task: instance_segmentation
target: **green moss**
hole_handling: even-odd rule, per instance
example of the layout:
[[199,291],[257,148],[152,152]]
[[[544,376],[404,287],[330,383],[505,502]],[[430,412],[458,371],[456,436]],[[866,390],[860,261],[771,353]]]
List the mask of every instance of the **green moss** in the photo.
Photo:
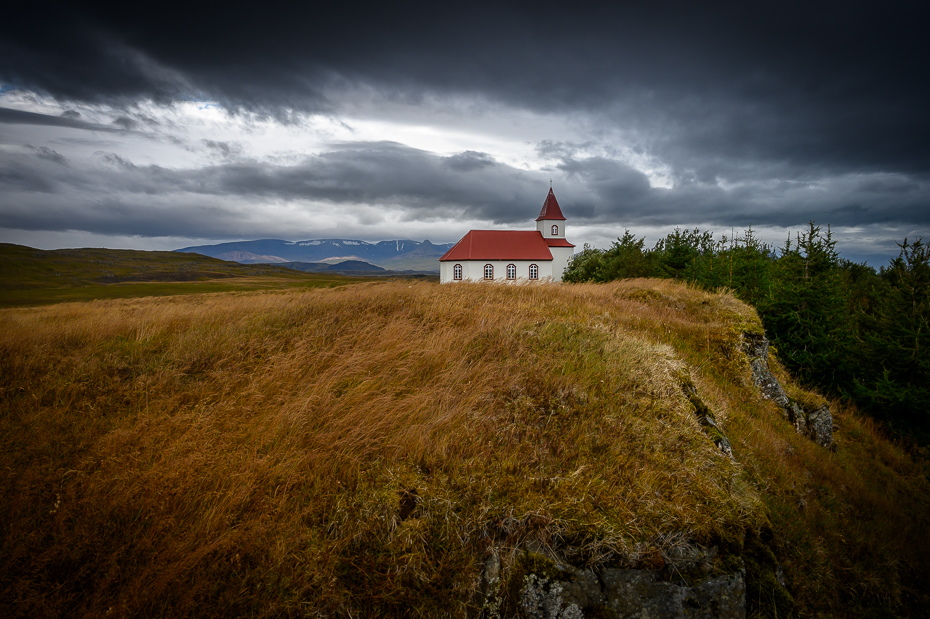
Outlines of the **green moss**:
[[730,441],[717,425],[716,418],[713,412],[703,401],[698,395],[696,388],[690,378],[684,374],[680,374],[679,379],[681,382],[683,391],[691,404],[695,414],[705,433],[717,447],[726,452],[730,449]]

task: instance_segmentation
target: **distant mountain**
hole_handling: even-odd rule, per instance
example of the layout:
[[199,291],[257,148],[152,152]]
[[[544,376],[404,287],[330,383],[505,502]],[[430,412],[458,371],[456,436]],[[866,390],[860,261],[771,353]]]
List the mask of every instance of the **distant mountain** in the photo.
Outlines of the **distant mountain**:
[[258,255],[250,252],[240,251],[230,251],[214,256],[210,256],[229,261],[233,261],[245,264],[272,263],[282,263],[287,262],[285,259],[275,256]]
[[361,272],[365,273],[378,272],[383,272],[387,271],[383,268],[367,262],[356,260],[349,260],[332,264],[324,262],[294,262],[278,263],[282,266],[296,270],[308,272]]
[[323,239],[293,242],[281,240],[265,239],[266,240],[245,241],[188,247],[175,251],[200,254],[241,263],[265,263],[342,261],[351,260],[363,261],[391,270],[439,271],[438,258],[451,248],[453,244],[433,244],[429,241],[395,240],[370,243],[365,241],[344,239]]

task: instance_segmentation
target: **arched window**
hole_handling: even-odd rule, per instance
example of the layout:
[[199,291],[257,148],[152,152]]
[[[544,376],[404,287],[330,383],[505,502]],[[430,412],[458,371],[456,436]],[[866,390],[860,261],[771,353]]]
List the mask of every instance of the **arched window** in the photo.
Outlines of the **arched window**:
[[529,279],[532,280],[537,280],[538,278],[538,265],[532,263],[529,267]]
[[506,274],[508,280],[512,280],[516,279],[516,268],[515,264],[508,264],[506,268]]
[[455,264],[453,268],[453,279],[456,280],[461,280],[462,278],[462,265],[460,264]]
[[484,267],[484,278],[491,281],[494,277],[494,267],[490,264],[486,264]]
[[557,236],[559,231],[558,229],[558,225],[552,225],[551,230],[551,235],[553,236]]

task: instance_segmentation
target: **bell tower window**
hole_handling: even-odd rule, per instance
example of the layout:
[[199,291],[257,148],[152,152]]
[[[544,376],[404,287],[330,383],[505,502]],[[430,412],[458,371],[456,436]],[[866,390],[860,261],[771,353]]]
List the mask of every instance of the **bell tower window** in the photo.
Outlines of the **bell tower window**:
[[559,225],[552,225],[551,228],[551,235],[553,236],[557,236],[559,231],[558,226]]

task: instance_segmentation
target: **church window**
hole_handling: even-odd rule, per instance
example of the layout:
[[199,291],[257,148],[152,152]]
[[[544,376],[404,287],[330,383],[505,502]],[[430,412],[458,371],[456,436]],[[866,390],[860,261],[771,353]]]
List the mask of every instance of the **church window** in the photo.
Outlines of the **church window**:
[[494,278],[494,267],[490,264],[486,264],[484,267],[484,278],[490,280]]
[[558,225],[552,225],[551,230],[551,235],[553,236],[557,236],[559,231],[558,229]]
[[533,280],[537,280],[538,278],[538,265],[532,263],[529,267],[529,279]]
[[512,280],[516,279],[516,266],[513,264],[508,264],[506,268],[507,279]]
[[453,268],[453,279],[456,280],[461,280],[462,278],[462,265],[460,264],[455,264]]

